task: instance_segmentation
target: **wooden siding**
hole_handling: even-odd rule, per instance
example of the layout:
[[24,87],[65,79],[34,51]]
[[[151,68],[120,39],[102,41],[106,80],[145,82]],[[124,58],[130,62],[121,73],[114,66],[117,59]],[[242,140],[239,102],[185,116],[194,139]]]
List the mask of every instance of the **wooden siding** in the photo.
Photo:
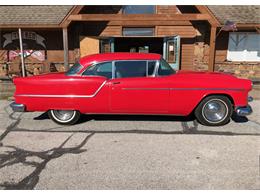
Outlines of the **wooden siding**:
[[181,69],[184,70],[194,70],[193,60],[194,56],[194,44],[183,44],[185,43],[181,44]]
[[[63,63],[64,59],[64,54],[63,50],[48,50],[47,53],[47,60],[48,62],[59,63]],[[73,50],[69,50],[69,63],[74,63],[75,59],[74,58],[74,52]]]
[[189,38],[194,38],[196,36],[196,32],[194,27],[192,26],[158,26],[157,29],[157,36],[169,36],[178,35],[182,37]]
[[157,14],[176,14],[180,13],[179,9],[175,6],[177,5],[157,5],[156,8]]
[[120,36],[121,34],[121,26],[107,26],[101,34],[100,32],[100,36]]
[[96,23],[98,24],[90,23],[84,23],[84,28],[82,29],[81,36],[113,36],[111,37],[117,36],[121,36],[121,26],[107,26],[106,23]]
[[82,57],[88,55],[99,53],[99,39],[91,37],[80,37],[80,56]]

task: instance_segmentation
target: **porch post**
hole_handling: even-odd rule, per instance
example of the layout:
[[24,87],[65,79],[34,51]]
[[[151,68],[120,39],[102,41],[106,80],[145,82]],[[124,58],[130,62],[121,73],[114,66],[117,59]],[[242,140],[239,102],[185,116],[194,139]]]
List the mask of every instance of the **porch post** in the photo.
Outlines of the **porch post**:
[[19,39],[20,49],[21,55],[21,59],[22,73],[22,77],[25,77],[25,70],[24,57],[23,44],[22,37],[22,33],[21,28],[18,29]]
[[64,56],[64,67],[66,72],[69,68],[69,59],[68,52],[69,54],[68,49],[68,35],[67,28],[63,28],[63,40]]
[[208,70],[210,71],[214,71],[215,57],[215,49],[216,33],[216,26],[211,26],[210,37],[210,41],[209,56],[209,63]]

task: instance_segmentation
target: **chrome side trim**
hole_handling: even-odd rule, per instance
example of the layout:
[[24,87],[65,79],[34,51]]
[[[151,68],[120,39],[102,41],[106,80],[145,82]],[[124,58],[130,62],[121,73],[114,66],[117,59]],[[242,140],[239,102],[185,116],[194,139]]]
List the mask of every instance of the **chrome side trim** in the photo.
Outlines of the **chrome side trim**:
[[217,90],[232,91],[243,91],[246,89],[240,88],[171,88],[171,90]]
[[172,90],[169,88],[122,88],[122,90]]
[[244,89],[240,88],[121,88],[124,90],[177,90],[175,91],[182,90],[221,90],[228,91],[226,90],[231,91],[244,91]]
[[58,95],[42,94],[19,94],[15,96],[28,97],[40,97],[55,98],[91,98],[95,97],[102,88],[106,83],[108,81],[104,81],[101,85],[96,91],[94,94],[90,95]]

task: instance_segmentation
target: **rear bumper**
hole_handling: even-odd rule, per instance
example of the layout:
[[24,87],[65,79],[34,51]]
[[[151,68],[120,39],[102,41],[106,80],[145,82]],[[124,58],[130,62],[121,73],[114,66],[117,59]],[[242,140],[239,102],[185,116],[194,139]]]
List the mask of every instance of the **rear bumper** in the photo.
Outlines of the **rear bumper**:
[[14,112],[24,112],[25,110],[25,105],[23,104],[17,104],[16,102],[12,102],[10,105],[10,106]]
[[244,107],[237,107],[235,110],[236,114],[239,116],[245,116],[250,115],[253,111],[250,105],[248,105]]

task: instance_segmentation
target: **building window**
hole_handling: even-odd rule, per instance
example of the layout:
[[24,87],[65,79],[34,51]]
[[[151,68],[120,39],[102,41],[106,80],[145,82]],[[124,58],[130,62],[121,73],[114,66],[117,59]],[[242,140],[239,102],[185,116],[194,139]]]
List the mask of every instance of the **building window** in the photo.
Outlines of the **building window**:
[[155,12],[155,5],[125,5],[127,6],[123,6],[123,14],[154,14]]
[[233,32],[229,33],[229,39],[227,55],[227,60],[230,61],[260,61],[260,34],[255,33],[251,32]]
[[154,36],[154,28],[132,28],[132,27],[130,28],[126,27],[128,28],[123,28],[123,36]]

